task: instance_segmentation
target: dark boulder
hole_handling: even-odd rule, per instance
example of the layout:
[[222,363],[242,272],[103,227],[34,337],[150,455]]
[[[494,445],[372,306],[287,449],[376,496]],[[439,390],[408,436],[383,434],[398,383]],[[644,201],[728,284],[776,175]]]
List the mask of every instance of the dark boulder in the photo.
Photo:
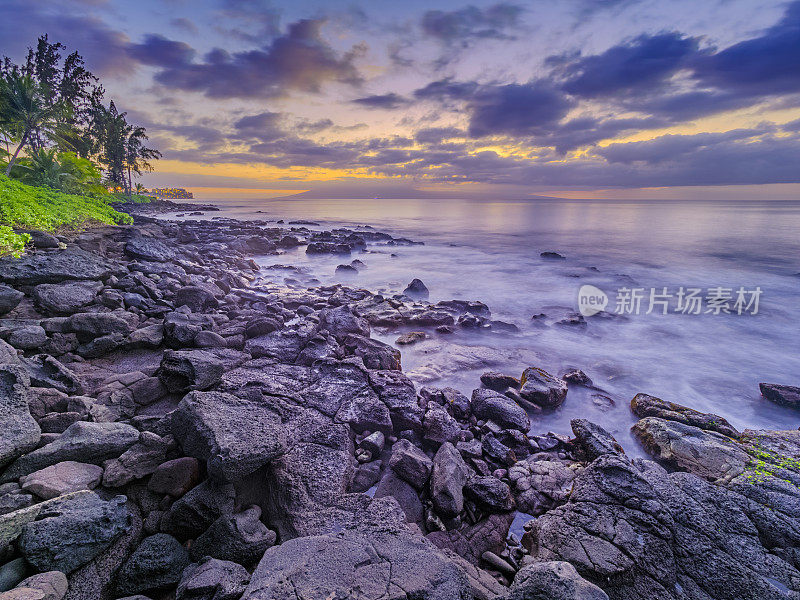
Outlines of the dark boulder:
[[58,284],[41,284],[35,287],[33,293],[34,300],[38,307],[47,313],[58,315],[71,315],[94,301],[102,286],[100,282],[82,282],[70,282]]
[[162,590],[176,585],[180,582],[183,571],[190,563],[188,552],[174,537],[163,533],[159,533],[144,539],[129,558],[122,566],[117,578],[117,590],[119,595],[129,595]]
[[35,249],[53,249],[59,247],[59,241],[57,237],[49,233],[38,230],[20,230],[21,232],[26,233],[31,236],[31,243]]
[[214,355],[203,350],[171,351],[167,350],[164,354],[158,374],[159,379],[169,393],[177,393],[198,390],[206,390],[219,382],[225,370],[224,363]]
[[546,561],[528,565],[522,568],[516,575],[507,596],[507,600],[608,600],[608,596],[598,587],[582,578],[571,564],[563,561]]
[[44,283],[58,283],[69,280],[103,280],[113,273],[128,272],[120,263],[109,261],[96,253],[88,252],[77,247],[71,246],[64,250],[42,253],[31,253],[17,259],[5,259],[0,262],[0,283],[7,283],[13,285],[36,285]]
[[714,431],[708,431],[677,421],[670,421],[655,417],[646,417],[635,424],[631,430],[648,452],[670,467],[686,470],[713,481],[727,482],[743,473],[751,460],[751,456],[744,447],[736,443],[730,438]]
[[409,429],[416,431],[421,431],[425,408],[418,398],[413,382],[401,371],[391,370],[371,370],[368,374],[370,386],[378,395],[381,402],[388,408],[393,426],[398,431]]
[[175,311],[165,315],[163,326],[163,338],[165,343],[172,348],[183,348],[193,346],[195,338],[199,332],[203,330],[203,323],[189,315]]
[[492,476],[478,476],[471,479],[466,485],[464,489],[464,493],[466,497],[472,500],[481,507],[491,512],[496,513],[508,512],[514,509],[516,505],[514,498],[508,485],[502,481]]
[[191,555],[193,559],[198,560],[206,556],[247,565],[251,565],[260,559],[268,548],[274,545],[277,537],[275,532],[268,529],[261,521],[261,509],[256,506],[251,506],[238,513],[231,515],[221,516],[202,534],[195,541],[191,548]]
[[129,527],[129,519],[124,496],[118,496],[108,501],[103,500],[93,492],[84,491],[50,500],[45,510],[39,513],[37,520],[24,525],[19,542],[20,549],[25,559],[39,571],[60,571],[68,574],[90,561],[105,549]]
[[101,464],[105,460],[118,457],[140,439],[140,432],[130,425],[110,422],[96,423],[80,421],[68,427],[66,431],[50,443],[16,459],[2,475],[2,481],[10,481],[60,462],[70,460],[93,464]]
[[175,596],[176,600],[239,600],[251,576],[243,566],[232,562],[210,558],[206,558],[189,566],[183,572]]
[[232,484],[219,483],[212,480],[206,479],[173,503],[165,515],[162,524],[162,529],[182,540],[190,538],[195,538],[205,531],[219,518],[224,515],[233,515],[235,506],[235,490]]
[[624,451],[620,445],[609,432],[597,425],[585,419],[574,419],[570,421],[572,430],[575,435],[573,443],[581,460],[590,462],[602,455],[609,454],[624,454]]
[[432,467],[432,460],[421,450],[405,439],[401,439],[393,446],[389,465],[394,472],[399,476],[417,489],[422,489],[429,477]]
[[3,315],[11,311],[18,306],[24,296],[24,294],[8,286],[0,284],[0,315]]
[[539,368],[531,367],[524,370],[521,380],[520,396],[526,400],[544,409],[551,409],[560,406],[566,398],[568,388],[566,382],[558,378]]
[[406,522],[416,524],[421,527],[424,521],[424,509],[418,491],[412,486],[404,480],[398,477],[391,469],[387,469],[377,486],[374,495],[375,499],[390,497],[394,498],[404,513]]
[[767,383],[760,383],[759,385],[762,396],[766,399],[777,404],[794,408],[800,408],[800,387]]
[[425,285],[420,279],[414,278],[403,291],[403,294],[407,296],[421,298],[428,298],[429,294],[429,290]]
[[162,241],[151,238],[144,237],[139,235],[132,238],[125,244],[125,253],[129,256],[136,259],[155,262],[167,262],[174,261],[176,257],[175,251]]
[[321,311],[319,325],[320,329],[325,329],[338,338],[344,339],[349,333],[368,338],[370,334],[370,327],[369,323],[366,319],[355,314],[349,306],[344,305],[333,309],[326,309]]
[[7,338],[7,342],[13,347],[22,350],[32,350],[40,348],[47,342],[48,337],[46,331],[39,325],[32,324],[21,327],[14,328]]
[[631,411],[639,418],[654,417],[682,423],[710,431],[714,431],[730,437],[738,437],[739,433],[727,420],[720,416],[710,413],[703,413],[693,409],[646,394],[639,393],[631,401]]
[[285,437],[280,416],[267,406],[220,392],[199,392],[195,391],[185,396],[172,416],[172,432],[186,454],[207,462],[208,474],[223,481],[238,481],[257,470],[285,451]]
[[562,379],[568,383],[575,385],[586,386],[586,387],[594,385],[592,381],[582,370],[578,369],[573,369],[568,371],[562,375]]
[[461,440],[462,430],[460,425],[443,406],[436,404],[429,404],[423,422],[423,436],[426,441],[431,442],[436,445],[449,442],[454,444]]
[[78,336],[79,341],[84,342],[90,342],[102,336],[116,335],[121,336],[126,336],[134,330],[128,321],[115,314],[109,313],[86,313],[76,313],[68,317],[64,323],[64,331],[74,333]]
[[503,392],[509,388],[518,389],[520,384],[518,379],[498,372],[488,371],[490,372],[484,372],[480,377],[481,383],[487,388],[499,392]]
[[31,415],[29,407],[30,387],[30,378],[22,366],[7,364],[0,366],[0,432],[0,470],[19,456],[36,448],[41,436],[40,427]]
[[[383,517],[373,517],[369,523],[331,534],[293,539],[267,550],[254,573],[241,600],[269,600],[300,597],[315,600],[358,597],[362,600],[377,600],[381,598],[416,598],[430,600],[469,600],[473,598],[469,581],[463,570],[426,540],[412,534],[399,523],[386,523]],[[372,502],[372,507],[386,500]],[[371,519],[368,513],[363,519]]]
[[84,388],[83,384],[76,374],[53,357],[44,354],[40,354],[28,359],[23,359],[22,364],[29,373],[31,384],[36,387],[51,388],[70,395],[81,395]]
[[532,457],[526,460],[518,462],[509,468],[509,475],[518,509],[523,512],[536,517],[566,502],[572,490],[574,479],[584,468],[578,463],[553,458],[552,460],[537,460]]
[[194,312],[203,312],[209,309],[215,308],[219,305],[216,297],[210,291],[198,286],[186,286],[177,290],[174,303],[175,307],[187,306]]
[[513,512],[491,514],[473,523],[466,521],[458,528],[446,531],[433,531],[425,537],[440,548],[452,551],[476,567],[480,565],[482,556],[487,552],[500,553],[505,549],[505,544],[511,524],[514,518]]
[[526,432],[530,429],[530,420],[526,411],[512,399],[504,395],[489,389],[479,388],[472,393],[471,408],[472,412],[478,419],[491,420],[503,428],[511,428]]
[[459,452],[449,443],[442,444],[434,457],[430,485],[431,499],[437,511],[442,515],[449,517],[457,516],[463,509],[463,488],[467,481],[470,471]]
[[781,484],[777,478],[752,479],[730,488],[710,483],[690,473],[668,473],[653,462],[629,459],[619,455],[604,455],[597,459],[576,478],[568,502],[547,512],[533,522],[528,545],[536,561],[568,561],[585,578],[602,588],[612,598],[639,600],[686,598],[709,600],[779,600],[800,590],[796,553],[800,538],[796,524],[799,494],[794,486]]
[[348,354],[362,358],[364,364],[368,369],[385,370],[401,370],[401,355],[400,351],[378,340],[374,340],[357,334],[349,334],[344,338],[342,346],[345,348]]

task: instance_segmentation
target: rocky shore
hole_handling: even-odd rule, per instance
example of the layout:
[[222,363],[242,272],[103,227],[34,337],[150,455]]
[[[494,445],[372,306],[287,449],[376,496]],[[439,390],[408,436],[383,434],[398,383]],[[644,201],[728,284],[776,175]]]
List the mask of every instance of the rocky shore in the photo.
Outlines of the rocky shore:
[[[58,239],[44,234],[33,237],[37,248],[21,258],[0,262],[0,599],[257,600],[290,599],[707,600],[800,598],[800,431],[739,431],[723,418],[640,393],[630,403],[638,420],[633,431],[653,460],[631,459],[609,433],[584,418],[572,421],[572,437],[532,431],[528,413],[557,409],[573,387],[592,384],[580,370],[558,377],[530,364],[519,374],[485,372],[469,397],[452,388],[417,387],[403,374],[400,351],[369,336],[373,328],[414,328],[397,341],[401,344],[463,328],[510,329],[478,301],[428,302],[426,286],[415,279],[402,295],[388,297],[352,287],[277,283],[252,258],[302,246],[308,254],[337,254],[354,269],[363,253],[416,243],[370,229],[317,231],[302,223],[157,220],[145,215],[175,208],[131,204],[134,226],[100,228]],[[797,389],[767,385],[764,394],[797,403]],[[520,514],[527,519],[522,537],[509,533]],[[180,203],[186,212],[212,210]]]

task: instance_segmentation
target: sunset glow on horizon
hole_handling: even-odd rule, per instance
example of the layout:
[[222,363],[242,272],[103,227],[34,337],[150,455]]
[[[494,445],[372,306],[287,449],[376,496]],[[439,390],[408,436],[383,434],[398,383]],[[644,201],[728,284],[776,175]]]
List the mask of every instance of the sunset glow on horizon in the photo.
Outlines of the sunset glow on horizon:
[[255,0],[154,1],[86,0],[44,3],[9,0],[8,9],[19,16],[0,24],[5,52],[18,61],[42,33],[85,56],[88,68],[102,77],[107,93],[134,121],[146,126],[152,145],[164,154],[155,173],[142,178],[146,186],[186,186],[201,195],[270,197],[324,189],[335,195],[369,197],[427,189],[485,197],[655,198],[794,197],[800,192],[800,171],[796,167],[800,137],[800,2],[736,0],[728,2],[626,0],[539,2],[337,3],[306,1],[288,4]]

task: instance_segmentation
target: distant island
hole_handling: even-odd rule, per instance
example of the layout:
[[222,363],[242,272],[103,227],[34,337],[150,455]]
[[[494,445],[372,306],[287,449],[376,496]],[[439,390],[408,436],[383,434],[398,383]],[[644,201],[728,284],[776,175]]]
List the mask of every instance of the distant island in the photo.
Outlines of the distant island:
[[190,192],[182,188],[153,188],[150,192],[150,194],[159,198],[168,199],[193,199],[193,194]]

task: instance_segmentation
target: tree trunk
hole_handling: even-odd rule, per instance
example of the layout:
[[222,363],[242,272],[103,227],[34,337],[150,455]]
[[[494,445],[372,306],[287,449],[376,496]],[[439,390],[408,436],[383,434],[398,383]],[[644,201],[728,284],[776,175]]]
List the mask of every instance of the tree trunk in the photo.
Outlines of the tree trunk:
[[132,196],[133,190],[132,186],[131,169],[129,165],[128,168],[128,195],[130,200],[132,201]]
[[20,152],[27,140],[30,131],[26,131],[21,140],[5,171],[5,175],[9,176],[11,170]]

